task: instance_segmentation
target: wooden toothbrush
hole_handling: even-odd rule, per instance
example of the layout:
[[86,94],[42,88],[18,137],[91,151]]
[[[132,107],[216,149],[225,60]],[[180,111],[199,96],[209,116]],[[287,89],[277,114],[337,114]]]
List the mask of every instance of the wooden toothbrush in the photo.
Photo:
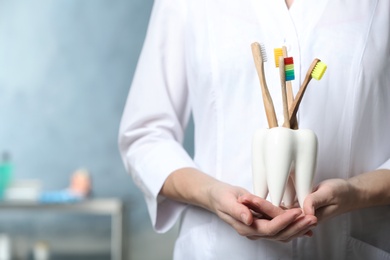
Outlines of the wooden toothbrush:
[[[283,76],[282,74],[284,70],[284,77],[285,77],[282,83],[285,86],[282,86],[282,94],[286,96],[286,103],[283,103],[284,107],[287,106],[287,110],[288,112],[292,104],[294,99],[291,81],[295,78],[294,73],[293,57],[287,57],[287,50],[286,46],[282,46],[282,48],[275,48],[274,51],[275,66],[278,68],[279,66],[281,80]],[[285,120],[283,126],[287,126],[291,124],[289,119],[287,123],[285,118]],[[280,68],[281,64],[282,62],[284,66],[284,68]],[[287,65],[286,63],[287,60]],[[284,101],[284,96],[283,99]],[[284,111],[285,113],[285,108]]]
[[285,64],[284,57],[280,56],[282,57],[279,57],[279,70],[281,85],[282,94],[283,108],[284,120],[283,127],[290,128],[290,124],[289,115],[287,98],[286,83],[286,77]]
[[266,62],[266,55],[264,48],[262,49],[259,43],[255,42],[251,44],[252,53],[255,65],[259,79],[261,87],[264,106],[266,114],[269,127],[269,128],[278,127],[277,119],[272,99],[267,86],[264,73],[264,62]]
[[290,123],[292,129],[296,129],[298,128],[296,115],[303,97],[308,85],[312,78],[319,80],[321,79],[327,68],[326,64],[322,62],[320,61],[322,60],[315,58],[317,59],[314,59],[309,68],[307,72],[304,80],[294,100],[292,105],[289,109],[289,113]]

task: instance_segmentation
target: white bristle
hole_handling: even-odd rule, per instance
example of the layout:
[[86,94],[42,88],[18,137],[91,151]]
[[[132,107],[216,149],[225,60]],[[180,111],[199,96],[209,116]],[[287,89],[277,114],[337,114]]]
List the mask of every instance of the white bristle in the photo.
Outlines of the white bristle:
[[266,50],[264,44],[262,43],[260,43],[261,54],[262,56],[263,62],[267,62],[268,59],[267,58]]

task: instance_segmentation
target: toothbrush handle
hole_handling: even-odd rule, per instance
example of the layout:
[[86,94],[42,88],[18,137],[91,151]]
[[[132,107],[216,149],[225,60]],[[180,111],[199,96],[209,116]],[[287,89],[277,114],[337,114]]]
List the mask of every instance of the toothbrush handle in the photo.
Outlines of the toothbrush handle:
[[288,105],[286,89],[285,70],[284,58],[283,57],[279,57],[279,69],[281,85],[282,94],[283,108],[284,120],[283,127],[290,128],[290,123],[289,116]]
[[278,125],[275,111],[271,95],[270,95],[266,82],[264,73],[264,69],[262,55],[259,43],[256,42],[251,44],[253,58],[259,79],[261,87],[264,106],[266,114],[269,127],[270,128],[277,127]]
[[[293,92],[292,85],[291,81],[287,81],[286,84],[287,102],[289,110],[291,108],[294,101],[294,96]],[[293,129],[298,129],[298,124],[296,116],[290,119],[290,127]],[[287,47],[286,46],[282,46],[283,57],[285,58],[288,57]]]
[[305,78],[296,96],[292,105],[289,110],[289,116],[290,120],[293,130],[294,128],[293,127],[297,127],[297,122],[296,115],[298,110],[304,94],[310,81],[312,78],[311,74],[313,70],[316,65],[320,60],[318,59],[314,59],[306,74]]

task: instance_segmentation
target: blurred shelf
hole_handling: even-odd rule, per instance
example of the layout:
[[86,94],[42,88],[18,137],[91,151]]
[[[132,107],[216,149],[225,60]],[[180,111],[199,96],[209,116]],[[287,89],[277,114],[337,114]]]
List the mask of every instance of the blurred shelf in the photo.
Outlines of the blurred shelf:
[[[58,254],[54,253],[50,255],[50,260],[106,260],[111,258],[109,257],[111,257],[109,253],[105,254]],[[34,260],[34,258],[31,254],[30,256],[28,256],[27,260]]]
[[[126,242],[126,222],[124,204],[120,199],[114,198],[101,198],[97,199],[88,199],[80,202],[64,203],[44,203],[25,201],[4,201],[0,202],[0,210],[39,211],[43,210],[61,213],[64,212],[73,212],[89,214],[107,215],[111,215],[111,260],[122,260],[126,259],[125,240]],[[75,258],[67,258],[71,260]],[[86,260],[90,258],[82,258]]]

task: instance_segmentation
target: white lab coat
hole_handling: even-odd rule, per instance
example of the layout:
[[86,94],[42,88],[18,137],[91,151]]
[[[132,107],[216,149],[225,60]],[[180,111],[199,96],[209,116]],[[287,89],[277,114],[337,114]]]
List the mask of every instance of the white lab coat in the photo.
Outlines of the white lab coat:
[[[313,59],[320,58],[329,66],[322,80],[310,83],[299,110],[299,127],[313,129],[319,140],[319,150],[315,184],[327,178],[345,178],[379,168],[390,168],[390,0],[326,0],[320,1],[296,0],[289,11],[282,0],[212,0],[156,0],[144,46],[133,81],[121,124],[119,143],[125,165],[135,182],[144,193],[153,226],[159,232],[166,232],[182,214],[181,231],[175,247],[175,259],[390,259],[390,206],[379,207],[342,215],[320,224],[314,231],[314,237],[296,239],[288,244],[264,240],[251,241],[243,237],[212,213],[159,197],[158,193],[166,177],[175,170],[184,167],[196,167],[218,179],[253,191],[251,172],[251,139],[255,130],[267,126],[260,88],[251,53],[250,44],[255,41],[264,43],[268,56],[265,72],[278,117],[283,120],[279,77],[273,61],[273,49],[286,44],[290,56],[294,57],[296,79],[292,83],[296,94]],[[192,160],[182,147],[183,133],[190,116],[192,111],[195,124],[195,156]]]

